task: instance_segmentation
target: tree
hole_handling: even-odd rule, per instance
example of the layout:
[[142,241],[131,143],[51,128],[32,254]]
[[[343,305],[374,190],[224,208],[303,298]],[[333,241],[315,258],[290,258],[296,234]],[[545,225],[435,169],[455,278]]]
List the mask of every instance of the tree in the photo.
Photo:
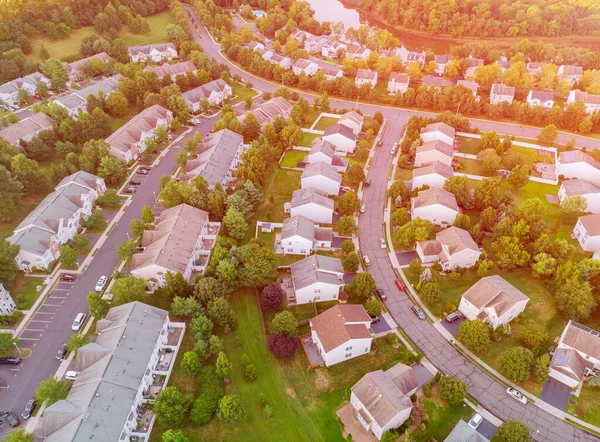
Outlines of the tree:
[[142,210],[141,216],[141,220],[146,224],[153,224],[155,219],[154,215],[152,211],[149,207],[145,205]]
[[165,432],[162,435],[161,441],[164,442],[188,442],[188,439],[180,429],[176,430],[172,429],[170,429]]
[[509,269],[525,266],[530,260],[531,256],[525,249],[519,238],[512,236],[501,236],[492,243],[492,251],[497,254],[498,261],[497,261],[500,268]]
[[500,167],[501,163],[501,159],[494,149],[485,149],[480,152],[477,156],[477,160],[479,160],[481,169],[484,175],[489,176],[496,175]]
[[338,207],[340,211],[344,213],[351,214],[359,210],[361,204],[360,200],[357,195],[354,191],[347,191],[339,198],[338,203]]
[[44,60],[40,65],[40,69],[43,74],[51,80],[51,89],[65,88],[69,76],[61,60],[52,58]]
[[281,335],[274,335],[269,338],[268,343],[269,348],[272,353],[279,357],[293,357],[298,347],[298,341],[295,336]]
[[519,189],[528,183],[529,180],[530,168],[527,164],[522,164],[514,167],[511,171],[509,176],[507,180],[510,185],[515,189]]
[[434,303],[438,301],[441,295],[441,288],[437,282],[429,282],[424,284],[419,291],[420,296],[425,302],[430,303]]
[[[4,165],[0,165],[0,199],[2,203],[0,206],[0,221],[9,221],[16,215],[21,205],[21,198],[23,194],[24,187],[18,180],[13,177],[9,171]],[[11,152],[13,147],[12,146],[5,150],[0,139],[0,156],[2,156],[2,152],[6,152],[8,157],[7,160],[9,166],[10,164],[10,157],[14,156]]]
[[160,425],[165,428],[169,428],[179,426],[183,420],[188,408],[188,402],[182,393],[175,387],[168,387],[159,393],[154,403],[153,408],[157,420]]
[[342,215],[338,223],[337,228],[338,232],[342,235],[349,235],[353,234],[357,231],[357,227],[356,222],[353,216],[349,215]]
[[208,305],[209,302],[219,297],[223,297],[227,296],[227,292],[225,287],[220,281],[215,278],[211,277],[202,277],[197,283],[194,289],[194,294],[200,301],[204,305]]
[[68,341],[66,347],[68,351],[74,352],[78,350],[80,348],[88,343],[88,339],[87,335],[79,334],[73,334]]
[[184,353],[182,361],[182,366],[183,370],[189,374],[196,373],[199,369],[199,362],[198,355],[192,351],[188,351]]
[[263,310],[272,310],[276,311],[281,309],[283,301],[283,298],[285,294],[279,284],[275,283],[271,283],[263,289],[260,298],[260,305]]
[[230,308],[229,304],[225,298],[218,297],[208,303],[207,310],[207,314],[209,318],[222,327],[227,327],[233,328],[235,324],[235,317],[233,313]]
[[189,297],[193,295],[193,289],[191,285],[185,278],[181,272],[175,272],[167,271],[165,277],[165,281],[164,285],[163,290],[170,299],[176,296],[185,297]]
[[390,225],[392,229],[405,225],[409,221],[409,217],[407,209],[403,208],[398,208],[391,214],[390,219]]
[[228,235],[235,239],[241,240],[245,235],[248,228],[248,225],[245,220],[243,214],[236,209],[231,206],[227,211],[225,216],[222,221]]
[[391,185],[388,190],[388,194],[392,199],[392,201],[396,201],[398,197],[401,197],[402,201],[407,201],[410,197],[410,193],[405,184],[403,180],[396,180]]
[[128,275],[123,277],[116,279],[111,289],[111,293],[113,294],[112,301],[112,305],[120,305],[135,301],[140,301],[146,294],[147,283],[145,279],[136,277],[132,275]]
[[469,231],[471,227],[471,220],[468,214],[458,214],[455,219],[453,226],[459,228]]
[[77,254],[75,250],[70,246],[66,244],[60,247],[60,256],[59,261],[60,259],[61,264],[68,266],[72,266],[76,265],[77,261]]
[[359,272],[354,278],[352,282],[352,289],[358,296],[363,297],[369,297],[375,293],[376,286],[375,281],[370,273],[366,272]]
[[580,321],[588,318],[596,307],[597,303],[590,284],[588,281],[582,281],[578,278],[572,277],[560,284],[556,284],[555,291],[555,298],[558,309],[565,313],[571,319]]
[[509,420],[499,426],[495,434],[492,439],[492,442],[530,442],[533,440],[530,435],[530,430],[524,423],[514,420]]
[[557,126],[553,124],[549,124],[540,130],[539,135],[538,133],[537,139],[540,145],[545,146],[553,146],[556,142],[558,138],[558,130]]
[[257,370],[254,364],[250,363],[245,366],[244,371],[244,377],[246,381],[251,382],[256,380],[258,376]]
[[109,307],[108,302],[102,298],[101,294],[94,291],[88,294],[87,301],[89,309],[90,315],[97,319],[101,319],[108,313]]
[[365,307],[367,311],[371,317],[376,317],[380,315],[382,310],[382,306],[380,302],[376,299],[370,299],[365,305]]
[[33,433],[27,433],[26,429],[21,429],[12,432],[2,440],[8,442],[34,442],[34,437]]
[[85,227],[92,230],[97,229],[103,229],[106,227],[107,223],[104,218],[104,213],[100,210],[96,209],[87,217],[83,223]]
[[128,101],[124,94],[118,91],[114,91],[108,96],[107,103],[108,110],[109,114],[113,115],[117,117],[123,116],[127,112],[128,106]]
[[126,164],[124,161],[110,156],[103,156],[100,160],[100,164],[98,168],[98,175],[106,180],[107,184],[116,184],[121,182],[127,175]]
[[290,311],[285,310],[276,314],[271,322],[270,326],[269,331],[271,335],[284,335],[295,336],[297,331],[298,321]]
[[249,112],[245,115],[241,131],[244,138],[247,143],[254,140],[259,136],[261,128],[260,124],[252,112]]
[[222,378],[228,378],[231,374],[233,368],[233,364],[229,360],[225,354],[222,350],[218,355],[216,362],[216,373]]
[[89,244],[89,239],[84,235],[77,233],[76,233],[73,238],[71,242],[71,245],[74,250],[81,251],[85,251],[86,248]]
[[175,296],[170,307],[172,314],[176,316],[184,316],[192,318],[199,315],[203,312],[203,308],[200,304],[195,298],[191,297],[186,298]]
[[69,383],[65,381],[60,381],[52,376],[46,380],[41,382],[36,390],[35,395],[40,405],[44,403],[47,407],[62,399],[66,398],[70,389]]
[[587,200],[580,195],[575,195],[571,196],[564,198],[560,205],[561,213],[562,220],[566,223],[572,223],[576,221],[578,217],[582,215],[587,209]]
[[414,277],[418,277],[422,274],[423,270],[420,259],[418,258],[414,258],[410,263],[408,269],[409,273]]
[[128,260],[133,257],[133,256],[137,251],[137,247],[138,241],[136,238],[132,238],[127,241],[117,246],[117,256],[122,260]]
[[364,171],[360,164],[355,163],[351,165],[350,166],[347,173],[348,173],[348,178],[349,178],[351,182],[356,184],[365,180],[365,176]]
[[411,247],[418,241],[424,241],[429,237],[433,228],[431,221],[417,217],[400,227],[391,235],[394,242],[407,247]]
[[213,329],[213,323],[208,317],[203,315],[199,315],[191,320],[190,326],[193,336],[196,341],[205,340],[205,341],[209,339],[212,333]]
[[39,192],[46,188],[48,183],[45,177],[41,171],[38,163],[34,160],[26,158],[22,153],[11,158],[11,170],[14,177],[23,185],[23,190],[27,195]]
[[454,406],[461,404],[466,397],[467,393],[467,389],[465,383],[461,380],[456,377],[452,376],[444,376],[440,381],[440,385],[442,398],[446,401],[449,405]]
[[533,361],[533,353],[529,349],[522,347],[512,347],[504,352],[501,357],[501,372],[506,376],[516,381],[524,381],[530,378]]
[[0,356],[4,356],[8,355],[15,350],[15,346],[19,346],[19,340],[15,339],[11,333],[0,333]]
[[544,353],[536,359],[534,365],[533,369],[533,373],[538,383],[543,384],[548,376],[549,371],[549,367],[551,360],[550,353]]
[[342,242],[341,249],[343,254],[345,255],[355,251],[355,245],[353,241],[351,240],[345,240]]
[[460,324],[457,339],[463,343],[466,346],[472,350],[478,352],[484,351],[488,347],[490,338],[489,333],[489,328],[487,324],[479,320],[467,320]]
[[345,271],[351,272],[355,272],[358,270],[360,262],[358,255],[355,251],[353,251],[341,257],[341,263]]
[[484,132],[481,136],[479,147],[480,151],[491,149],[495,150],[500,143],[500,139],[494,130],[490,132]]
[[15,258],[18,254],[21,246],[13,244],[6,240],[4,240],[0,242],[0,282],[6,286],[10,286],[15,281],[19,274],[20,270],[15,261]]
[[219,406],[217,414],[220,420],[226,422],[233,422],[241,419],[245,417],[245,411],[241,402],[237,395],[225,395],[219,402]]

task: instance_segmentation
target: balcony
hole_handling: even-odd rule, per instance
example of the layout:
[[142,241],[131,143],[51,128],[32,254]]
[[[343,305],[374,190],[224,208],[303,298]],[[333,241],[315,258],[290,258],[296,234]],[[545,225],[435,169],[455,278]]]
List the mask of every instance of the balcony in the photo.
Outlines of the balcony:
[[170,370],[175,358],[176,353],[170,348],[168,348],[159,350],[159,360],[154,370],[155,374],[161,374],[166,375]]
[[180,340],[183,333],[184,329],[183,327],[170,327],[169,329],[167,343],[166,345],[171,347],[175,347],[179,345]]
[[144,401],[151,401],[153,402],[156,398],[158,394],[163,389],[165,382],[165,376],[157,375],[153,375],[153,382],[143,393],[143,397]]
[[144,437],[143,441],[149,432],[152,427],[155,417],[155,415],[152,409],[144,404],[139,405],[137,411],[136,429],[130,434],[133,436],[138,436],[138,440],[140,440],[139,437]]

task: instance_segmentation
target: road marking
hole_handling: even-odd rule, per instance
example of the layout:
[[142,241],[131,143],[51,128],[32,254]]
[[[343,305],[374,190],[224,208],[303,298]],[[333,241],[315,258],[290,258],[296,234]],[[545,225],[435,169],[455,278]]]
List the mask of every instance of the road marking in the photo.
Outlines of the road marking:
[[11,368],[10,371],[20,371],[20,368]]
[[[29,340],[38,341],[41,339],[39,338],[29,338],[19,337],[19,340]],[[24,330],[27,331],[29,330]]]
[[72,289],[68,288],[56,288],[52,289],[52,291],[69,291]]
[[[66,299],[66,297],[54,296],[50,295],[49,298],[50,300],[50,298],[53,299]],[[50,305],[52,304],[48,304],[46,305]]]
[[[57,312],[44,312],[38,311],[37,310],[36,315],[39,314],[48,314],[53,315]],[[44,321],[40,321],[38,322],[42,322]],[[42,307],[44,306],[43,304]]]
[[7,389],[11,386],[9,385],[7,386],[0,386],[0,389]]
[[35,319],[30,322],[49,323],[52,321],[46,321]]

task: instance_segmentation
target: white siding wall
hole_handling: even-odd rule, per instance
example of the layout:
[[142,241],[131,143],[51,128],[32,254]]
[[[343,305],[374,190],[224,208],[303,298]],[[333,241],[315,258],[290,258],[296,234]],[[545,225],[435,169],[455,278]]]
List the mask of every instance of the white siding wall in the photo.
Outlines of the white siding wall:
[[323,355],[325,363],[328,367],[347,360],[369,353],[371,348],[372,338],[367,338],[365,339],[352,339]]
[[302,189],[313,188],[325,192],[330,195],[338,195],[340,187],[339,183],[323,176],[319,175],[301,179],[301,185]]
[[281,240],[281,244],[283,251],[284,255],[290,254],[295,255],[308,255],[312,252],[313,248],[313,241],[309,240],[298,235],[294,235],[294,236]]
[[494,329],[501,325],[508,323],[522,312],[523,312],[526,307],[528,300],[524,300],[518,302],[510,309],[495,321],[491,324],[494,328]]
[[336,153],[344,155],[348,153],[353,153],[356,147],[356,143],[352,140],[347,138],[340,134],[334,134],[330,135],[321,137],[327,141],[333,144],[336,148]]
[[332,164],[332,158],[325,154],[321,152],[320,152],[307,156],[308,162],[308,163],[313,164],[311,163],[323,162],[330,165]]
[[580,221],[578,221],[573,231],[579,243],[583,250],[588,251],[600,251],[600,236],[589,236],[586,230]]
[[415,156],[415,166],[420,166],[437,161],[438,161],[451,167],[452,161],[452,157],[449,157],[436,150],[431,150],[429,151],[421,152],[417,152]]
[[297,304],[305,304],[311,302],[320,302],[337,300],[339,295],[341,285],[335,285],[321,282],[317,282],[301,289],[295,291]]
[[445,177],[436,173],[432,173],[432,174],[413,177],[412,182],[412,188],[414,189],[419,188],[426,184],[431,188],[443,188],[446,181]]
[[600,171],[591,165],[586,163],[580,162],[576,163],[568,163],[566,164],[558,163],[556,169],[556,175],[558,176],[562,175],[566,178],[577,178],[584,179],[600,186]]
[[557,371],[552,368],[550,368],[549,372],[549,376],[557,380],[562,383],[567,385],[573,388],[577,387],[579,384],[579,382]]
[[447,262],[444,270],[451,270],[457,268],[470,268],[474,266],[479,258],[482,252],[468,249],[462,251],[451,256],[448,262]]
[[461,300],[458,309],[467,319],[472,320],[476,319],[476,318],[480,311],[472,304],[467,300],[463,297],[461,297]]
[[452,226],[458,213],[454,210],[438,204],[412,209],[412,217],[413,219],[417,217],[431,221],[433,224],[443,226]]
[[291,216],[302,215],[318,223],[332,224],[333,210],[324,207],[314,203],[310,203],[302,206],[296,207],[291,208]]
[[422,143],[439,140],[449,145],[449,146],[453,146],[454,140],[453,138],[445,134],[440,131],[436,130],[437,131],[426,132],[421,134],[421,138],[424,142]]

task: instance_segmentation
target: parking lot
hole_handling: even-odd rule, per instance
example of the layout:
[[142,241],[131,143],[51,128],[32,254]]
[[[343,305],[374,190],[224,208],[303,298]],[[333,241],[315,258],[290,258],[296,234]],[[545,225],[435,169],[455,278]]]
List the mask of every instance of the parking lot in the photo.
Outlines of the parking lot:
[[149,166],[142,166],[138,171],[131,179],[128,183],[129,184],[123,188],[123,193],[136,194],[142,184],[146,181],[149,175],[144,173],[140,173],[140,169],[144,169],[150,171]]

